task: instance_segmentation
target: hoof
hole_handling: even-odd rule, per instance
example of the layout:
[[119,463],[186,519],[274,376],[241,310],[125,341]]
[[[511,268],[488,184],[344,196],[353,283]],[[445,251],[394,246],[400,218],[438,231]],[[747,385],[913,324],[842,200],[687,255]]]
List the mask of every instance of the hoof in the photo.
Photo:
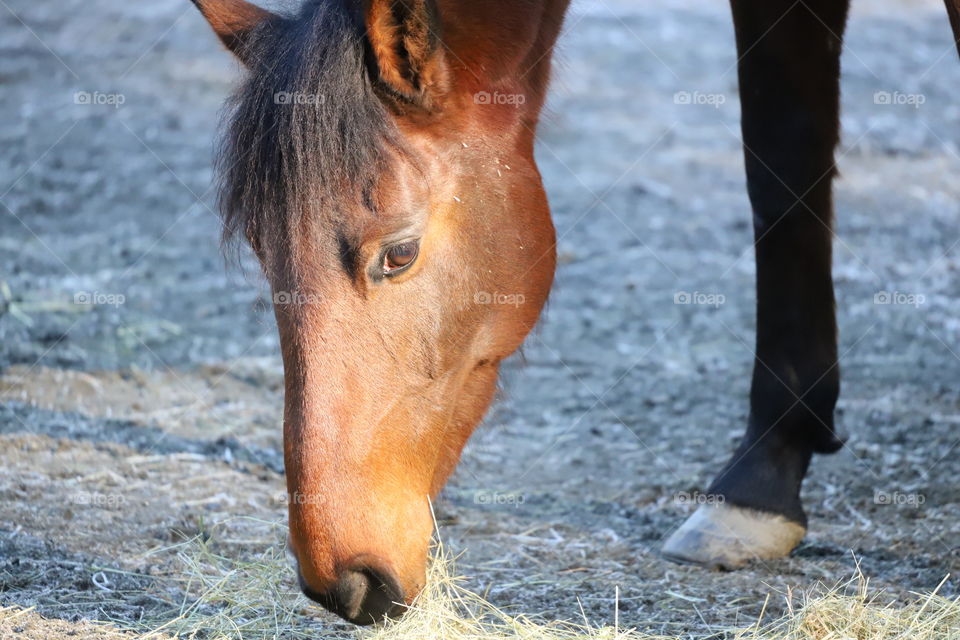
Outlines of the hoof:
[[781,516],[725,504],[702,506],[676,531],[668,538],[663,548],[663,555],[668,559],[679,563],[699,565],[714,569],[734,570],[753,560],[768,560],[787,556],[802,540],[806,531],[804,527]]

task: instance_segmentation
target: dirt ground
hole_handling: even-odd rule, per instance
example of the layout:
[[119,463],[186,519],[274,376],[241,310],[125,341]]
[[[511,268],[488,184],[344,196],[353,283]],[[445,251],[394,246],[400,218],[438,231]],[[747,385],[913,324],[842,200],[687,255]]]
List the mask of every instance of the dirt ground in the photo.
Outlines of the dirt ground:
[[[960,596],[960,154],[960,68],[942,5],[934,0],[859,0],[847,37],[835,259],[844,386],[838,417],[850,443],[839,455],[817,459],[803,491],[811,520],[808,538],[792,557],[727,574],[668,564],[657,555],[662,540],[692,509],[682,497],[703,487],[727,458],[744,426],[754,325],[752,234],[742,175],[732,29],[725,4],[684,0],[580,0],[569,18],[538,153],[559,231],[562,265],[544,322],[506,369],[502,397],[472,441],[438,508],[443,537],[473,585],[500,606],[554,618],[579,618],[579,600],[590,619],[610,623],[618,586],[622,625],[704,638],[755,619],[768,593],[775,612],[788,591],[847,579],[860,567],[891,599],[934,589],[948,573],[943,594]],[[98,637],[172,615],[183,596],[172,546],[215,530],[225,552],[242,554],[270,523],[284,517],[280,431],[282,370],[266,288],[249,256],[223,259],[211,188],[211,159],[220,106],[239,72],[187,0],[124,2],[117,0],[2,0],[0,14],[0,637]],[[350,630],[315,610],[304,622],[328,638]],[[4,623],[3,607],[37,607]],[[684,293],[719,304],[675,304]],[[91,626],[87,620],[111,620],[114,632]]]

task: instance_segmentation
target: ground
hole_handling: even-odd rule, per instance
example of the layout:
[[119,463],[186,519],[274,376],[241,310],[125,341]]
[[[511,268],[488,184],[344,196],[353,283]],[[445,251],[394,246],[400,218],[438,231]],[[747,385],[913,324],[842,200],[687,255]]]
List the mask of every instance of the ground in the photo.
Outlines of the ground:
[[[610,622],[618,586],[622,622],[653,631],[704,636],[756,618],[768,593],[775,610],[789,591],[852,577],[857,565],[892,599],[935,589],[956,597],[960,567],[960,224],[960,68],[943,7],[933,0],[865,0],[855,7],[844,57],[844,134],[839,156],[835,266],[844,384],[838,415],[850,442],[838,455],[816,459],[803,493],[811,521],[808,538],[792,557],[727,574],[674,565],[658,557],[659,544],[694,508],[683,498],[703,488],[728,456],[744,426],[754,327],[752,234],[742,175],[732,29],[724,2],[583,0],[575,4],[562,40],[552,98],[539,135],[538,157],[558,228],[562,266],[543,323],[506,367],[501,398],[469,445],[457,473],[437,506],[441,537],[460,557],[460,570],[496,604],[551,618],[579,617],[579,602],[592,620]],[[108,637],[82,620],[112,620],[115,629],[143,629],[143,621],[174,617],[185,587],[172,576],[182,540],[215,534],[225,553],[237,553],[284,514],[280,429],[282,372],[266,288],[248,255],[223,257],[212,189],[211,161],[220,107],[239,73],[187,0],[140,3],[105,0],[4,0],[0,9],[0,456],[0,607],[37,607],[0,626],[2,637]],[[312,625],[331,636],[349,631],[324,613],[311,611]]]

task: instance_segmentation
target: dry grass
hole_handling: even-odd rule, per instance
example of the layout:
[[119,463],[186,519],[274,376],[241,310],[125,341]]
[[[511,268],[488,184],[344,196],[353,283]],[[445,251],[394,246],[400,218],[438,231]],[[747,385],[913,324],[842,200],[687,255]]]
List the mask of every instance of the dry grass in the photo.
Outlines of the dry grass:
[[[231,523],[225,522],[215,527],[207,534],[190,539],[174,548],[181,568],[183,600],[172,618],[151,629],[151,633],[161,633],[180,638],[241,639],[251,640],[317,638],[320,622],[310,614],[320,614],[301,594],[295,582],[289,561],[285,557],[284,543],[286,531],[282,525],[244,518],[249,523],[258,524],[267,529],[263,539],[254,541],[221,541],[218,537]],[[241,548],[248,545],[259,547],[257,551],[239,554]]]
[[[243,562],[214,551],[210,543],[197,539],[185,544],[178,552],[185,571],[184,591],[189,594],[177,617],[154,631],[185,638],[248,639],[325,637],[325,616],[297,593],[281,543],[272,544]],[[879,594],[871,594],[868,580],[860,574],[848,583],[831,588],[817,587],[804,594],[790,594],[786,601],[787,614],[775,620],[762,619],[749,628],[728,630],[726,637],[738,640],[957,640],[960,636],[960,600],[947,600],[934,594],[918,595],[911,604],[879,604]],[[581,623],[560,622],[546,623],[504,612],[466,588],[463,579],[455,576],[454,559],[438,544],[429,571],[428,586],[403,618],[376,629],[356,631],[357,637],[366,640],[648,640],[659,638],[621,627],[616,619],[611,627],[592,626],[584,617]],[[281,527],[274,525],[274,535],[282,540]]]
[[[45,618],[38,614],[34,608],[0,607],[0,638],[6,640],[138,640],[133,633],[104,623],[89,621],[70,622],[63,620]],[[150,640],[168,640],[167,638],[155,637]],[[141,636],[139,640],[145,640]]]
[[739,631],[732,636],[739,640],[954,640],[960,637],[960,599],[949,600],[933,594],[916,594],[914,600],[905,606],[891,603],[884,605],[879,603],[880,594],[870,594],[869,579],[860,574],[844,585],[830,589],[820,587],[801,596],[797,608],[788,598],[788,613],[781,619]]
[[[86,623],[79,625],[41,618],[34,611],[15,608],[0,608],[0,636],[46,640],[65,637],[102,640],[139,637],[143,639],[190,638],[222,640],[249,640],[317,638],[331,638],[330,618],[299,595],[283,549],[284,527],[260,521],[256,522],[270,532],[257,540],[218,540],[216,533],[228,530],[215,528],[211,537],[192,538],[174,549],[182,569],[180,589],[186,595],[181,604],[161,621],[143,621],[137,636],[130,634],[130,622],[114,621],[114,626]],[[880,594],[871,593],[868,580],[860,575],[849,582],[832,588],[817,587],[801,594],[788,594],[785,615],[769,621],[764,614],[753,627],[727,630],[722,636],[734,640],[960,640],[960,599],[948,600],[935,594],[917,595],[912,602],[880,604]],[[403,618],[372,630],[345,631],[338,636],[372,640],[670,640],[621,627],[616,619],[611,626],[593,626],[579,613],[580,623],[563,622],[547,623],[502,611],[465,587],[463,579],[455,576],[453,557],[438,544],[429,572],[428,586]],[[240,553],[244,547],[255,547],[257,551]]]
[[[788,615],[773,621],[759,620],[752,628],[728,630],[728,637],[738,640],[953,640],[960,638],[960,599],[950,601],[932,594],[919,597],[908,606],[879,605],[875,596],[870,596],[868,580],[861,574],[848,583],[831,589],[820,587],[802,596],[802,604],[796,608],[788,601]],[[581,625],[562,622],[547,624],[533,621],[523,616],[509,615],[463,587],[460,579],[453,577],[451,559],[440,547],[432,563],[429,586],[403,619],[391,623],[372,634],[372,640],[562,640],[649,640],[664,638],[622,628],[615,620],[614,626],[596,627],[585,620]]]

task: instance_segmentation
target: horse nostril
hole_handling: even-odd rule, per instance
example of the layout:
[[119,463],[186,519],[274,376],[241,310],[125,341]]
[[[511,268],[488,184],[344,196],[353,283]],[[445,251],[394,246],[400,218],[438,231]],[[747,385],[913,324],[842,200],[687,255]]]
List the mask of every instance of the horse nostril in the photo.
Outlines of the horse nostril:
[[305,595],[351,623],[362,625],[368,625],[381,622],[384,618],[398,616],[405,610],[403,592],[397,581],[390,572],[378,570],[366,565],[355,565],[355,568],[349,569],[342,573],[333,589],[323,594],[314,593],[301,577],[301,587]]

